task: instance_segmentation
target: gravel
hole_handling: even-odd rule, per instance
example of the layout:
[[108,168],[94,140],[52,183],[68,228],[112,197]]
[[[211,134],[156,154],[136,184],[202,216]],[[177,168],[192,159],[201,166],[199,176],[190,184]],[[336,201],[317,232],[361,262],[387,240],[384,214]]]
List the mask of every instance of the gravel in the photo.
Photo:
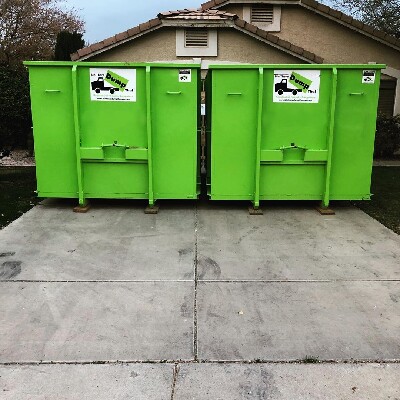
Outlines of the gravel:
[[11,152],[10,156],[1,158],[0,161],[0,167],[2,166],[15,167],[27,166],[28,167],[35,166],[35,161],[34,157],[29,156],[29,152],[26,150],[15,150]]

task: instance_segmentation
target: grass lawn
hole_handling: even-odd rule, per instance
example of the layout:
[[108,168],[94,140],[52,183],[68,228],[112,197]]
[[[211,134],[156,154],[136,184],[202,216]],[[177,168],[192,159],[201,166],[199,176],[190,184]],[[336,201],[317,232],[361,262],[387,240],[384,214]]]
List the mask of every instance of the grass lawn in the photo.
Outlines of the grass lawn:
[[372,186],[371,192],[375,194],[370,202],[355,202],[356,205],[362,210],[398,234],[400,234],[400,167],[373,167]]
[[0,230],[16,219],[35,205],[38,201],[35,191],[36,187],[35,167],[0,167]]

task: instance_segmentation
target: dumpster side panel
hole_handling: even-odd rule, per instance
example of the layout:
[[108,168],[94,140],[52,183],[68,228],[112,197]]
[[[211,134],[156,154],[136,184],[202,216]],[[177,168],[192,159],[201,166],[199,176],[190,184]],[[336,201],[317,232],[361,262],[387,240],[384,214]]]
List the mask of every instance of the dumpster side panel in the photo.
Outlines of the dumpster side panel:
[[[299,94],[285,93],[281,95],[287,97],[288,102],[274,102],[275,85],[281,78],[274,77],[280,75],[280,70],[266,69],[264,73],[264,92],[262,118],[260,189],[260,198],[264,200],[271,199],[322,199],[325,180],[325,167],[324,154],[320,161],[308,161],[308,155],[327,148],[327,141],[329,125],[329,115],[332,80],[331,70],[319,70],[311,71],[311,74],[317,76],[320,80],[318,101],[314,103],[300,102],[289,102],[293,100],[298,100]],[[307,75],[307,71],[299,71],[302,75]],[[292,69],[288,69],[289,74]]]
[[[85,196],[89,198],[148,198],[148,169],[146,160],[129,160],[129,150],[134,149],[141,149],[147,152],[146,93],[146,75],[144,67],[116,68],[108,68],[100,67],[78,67],[78,84],[79,116],[81,147],[84,151],[87,158],[83,160],[83,184]],[[106,98],[114,87],[106,81],[98,94],[93,88],[93,83],[100,79],[105,79],[108,71],[119,76],[128,77],[132,82],[134,99],[128,100],[101,101],[102,96]],[[100,161],[95,159],[99,151],[101,155]]]
[[51,67],[47,68],[37,67],[29,67],[29,73],[30,77],[32,112],[34,131],[37,183],[39,197],[56,197],[73,198],[77,197],[78,188],[77,183],[76,160],[72,92],[71,68],[67,67]]
[[379,93],[380,71],[376,71],[375,83],[362,83],[363,69],[350,69],[346,70],[339,70],[338,77],[338,95],[337,99],[332,161],[331,188],[331,200],[348,200],[369,199],[371,180],[378,99]]
[[251,69],[247,70],[213,70],[212,89],[213,96],[212,103],[212,129],[211,140],[212,152],[211,173],[212,177],[211,198],[215,200],[232,199],[252,199],[254,191],[255,181],[256,146],[257,119],[254,110],[257,110],[258,98],[258,70]]
[[88,198],[106,198],[127,199],[131,198],[138,199],[148,199],[148,169],[147,164],[113,163],[95,163],[91,162],[84,165],[85,192]]
[[172,68],[151,68],[151,99],[152,133],[153,173],[154,189],[154,195],[156,199],[170,199],[175,198],[186,199],[197,199],[198,133],[198,75],[199,71],[195,69]]

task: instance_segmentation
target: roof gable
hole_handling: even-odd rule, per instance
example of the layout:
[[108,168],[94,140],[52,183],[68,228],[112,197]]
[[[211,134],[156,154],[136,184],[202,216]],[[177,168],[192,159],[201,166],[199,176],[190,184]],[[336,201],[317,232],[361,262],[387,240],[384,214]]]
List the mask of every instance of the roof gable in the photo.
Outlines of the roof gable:
[[323,59],[317,55],[265,31],[239,18],[236,14],[232,14],[224,11],[198,8],[200,9],[188,9],[158,13],[158,18],[154,19],[104,40],[82,49],[71,55],[72,61],[84,60],[93,56],[140,37],[164,26],[172,26],[183,27],[187,24],[191,26],[218,26],[233,28],[253,37],[309,63],[323,63]]
[[[279,0],[271,0],[267,1],[263,0],[249,0],[249,3],[265,3],[290,4],[298,5],[306,8],[348,27],[349,28],[357,31],[373,39],[383,43],[400,51],[400,39],[399,39],[384,32],[376,29],[371,26],[353,18],[352,17],[319,2],[315,0],[287,0],[283,1]],[[211,0],[202,4],[201,8],[204,10],[208,10],[220,7],[226,4],[233,3],[237,4],[240,3],[246,3],[246,0],[239,1],[225,0]]]

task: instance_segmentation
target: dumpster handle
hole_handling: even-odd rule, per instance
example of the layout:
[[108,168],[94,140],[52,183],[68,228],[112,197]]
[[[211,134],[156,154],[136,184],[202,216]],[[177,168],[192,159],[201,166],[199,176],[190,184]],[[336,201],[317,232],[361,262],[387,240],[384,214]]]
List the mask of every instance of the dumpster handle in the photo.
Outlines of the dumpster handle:
[[102,144],[101,146],[102,148],[109,147],[115,147],[128,149],[130,147],[128,146],[119,144],[116,142],[115,142],[111,144]]
[[48,93],[59,93],[62,91],[60,90],[54,90],[46,89],[45,92]]
[[181,91],[177,92],[167,91],[167,94],[172,95],[179,95],[183,93]]
[[231,96],[240,96],[243,94],[239,92],[235,93],[229,93],[226,95]]
[[349,93],[350,96],[362,96],[366,93],[363,92],[359,92],[361,93]]
[[296,149],[304,150],[308,150],[308,148],[304,146],[301,146],[293,144],[289,146],[283,146],[279,148],[279,150]]

